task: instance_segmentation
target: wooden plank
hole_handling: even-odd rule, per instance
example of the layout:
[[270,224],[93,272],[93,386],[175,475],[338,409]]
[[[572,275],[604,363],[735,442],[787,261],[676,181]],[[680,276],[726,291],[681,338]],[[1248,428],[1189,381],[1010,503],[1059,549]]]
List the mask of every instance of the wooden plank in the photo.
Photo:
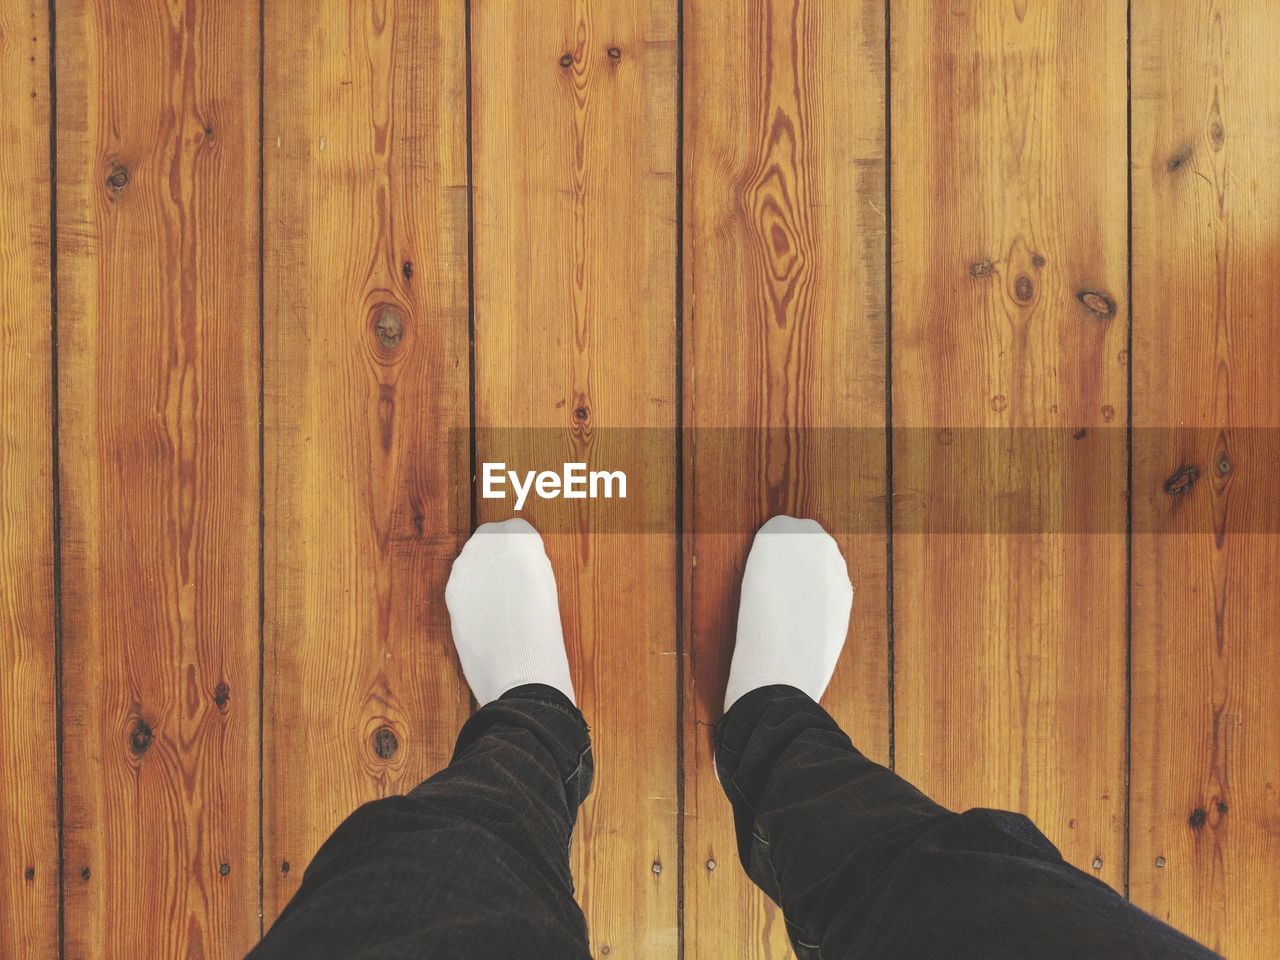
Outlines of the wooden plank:
[[837,536],[856,589],[848,646],[824,703],[866,754],[887,761],[889,735],[886,620],[884,8],[880,2],[828,3],[811,0],[735,0],[730,5],[685,4],[684,255],[685,425],[686,635],[686,942],[689,957],[789,957],[782,915],[746,878],[738,863],[729,805],[714,775],[711,733],[720,715],[733,645],[739,585],[752,535],[762,522],[777,513],[816,518]]
[[1280,8],[1264,0],[1189,5],[1171,18],[1162,4],[1143,0],[1133,8],[1133,375],[1134,461],[1132,799],[1131,894],[1135,902],[1231,957],[1269,956],[1280,938],[1280,819],[1277,801],[1280,735],[1275,723],[1280,604],[1273,581],[1280,557],[1274,486],[1279,462],[1280,395],[1275,388],[1275,356],[1280,352],[1278,231],[1280,130]]
[[49,39],[48,4],[42,0],[25,0],[0,7],[0,88],[6,108],[0,118],[0,318],[0,782],[9,785],[0,820],[0,956],[18,959],[58,955],[58,857],[53,562],[50,316]]
[[[1001,807],[1028,813],[1070,860],[1115,885],[1123,884],[1125,796],[1125,653],[1126,191],[1126,27],[1124,2],[919,4],[896,0],[891,5],[894,495],[894,597],[896,770],[950,808]],[[934,524],[929,511],[950,496],[960,507]]]
[[122,5],[101,0],[68,0],[57,9],[58,307],[64,640],[66,954],[77,957],[239,956],[255,941],[258,925],[258,450],[257,3],[239,0],[194,8],[147,0]]
[[269,925],[298,887],[304,867],[335,826],[361,802],[407,791],[445,764],[470,706],[449,635],[442,588],[470,520],[467,432],[469,409],[467,318],[466,25],[463,0],[430,5],[402,0],[374,6],[327,1],[271,4],[265,22],[265,514],[264,919]]
[[[550,501],[522,511],[542,530],[558,580],[562,615],[579,704],[592,727],[596,762],[595,789],[580,814],[572,855],[578,893],[590,926],[593,956],[673,959],[677,950],[678,857],[674,483],[676,8],[665,0],[562,0],[540,4],[490,3],[472,5],[472,72],[475,284],[475,400],[478,462],[501,460],[518,469],[561,468],[562,462],[586,462],[594,469],[625,469],[631,481],[627,501]],[[480,500],[481,521],[510,517],[512,501]]]

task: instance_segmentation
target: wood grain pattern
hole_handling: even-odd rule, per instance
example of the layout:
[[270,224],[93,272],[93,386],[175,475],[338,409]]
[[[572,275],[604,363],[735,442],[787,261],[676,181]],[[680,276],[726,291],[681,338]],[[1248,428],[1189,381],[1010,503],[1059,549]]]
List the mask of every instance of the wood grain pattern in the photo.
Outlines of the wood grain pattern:
[[[777,513],[816,518],[836,534],[857,590],[847,648],[824,702],[866,754],[884,762],[888,751],[885,531],[884,18],[883,4],[738,0],[728,5],[685,5],[684,306],[686,456],[685,460],[686,598],[686,950],[689,957],[790,957],[782,915],[746,878],[738,863],[730,807],[714,775],[711,726],[720,717],[732,649],[740,579],[752,536],[760,523]],[[833,462],[830,443],[842,448],[849,438],[872,441],[859,462]]]
[[55,677],[50,320],[49,31],[47,2],[25,0],[0,7],[0,185],[0,403],[0,783],[8,785],[0,817],[0,956],[17,960],[58,955],[58,863]]
[[64,699],[66,949],[74,957],[239,957],[256,939],[258,902],[258,513],[257,401],[259,368],[257,324],[257,4],[251,0],[206,4],[69,0],[57,9],[58,295]]
[[[1275,581],[1280,545],[1274,520],[1280,399],[1275,378],[1280,332],[1275,313],[1280,296],[1280,178],[1280,68],[1274,52],[1280,39],[1280,8],[1266,1],[1189,3],[1171,18],[1157,2],[1133,4],[1133,411],[1135,430],[1133,580],[1133,653],[1131,894],[1135,902],[1231,957],[1269,957],[1280,935],[1280,732],[1275,723],[1280,610]],[[1191,467],[1198,480],[1181,490],[1167,481]]]
[[265,547],[264,920],[269,925],[297,888],[306,865],[332,830],[363,801],[407,791],[445,764],[470,707],[450,638],[442,594],[449,567],[469,526],[467,313],[466,26],[463,2],[424,4],[402,0],[373,6],[330,1],[270,5],[265,26]]
[[[637,527],[610,525],[607,501],[575,501],[555,533],[539,521],[558,580],[562,615],[578,701],[592,728],[596,763],[595,790],[580,813],[572,866],[590,929],[593,955],[623,958],[675,958],[677,949],[677,829],[674,482],[676,11],[671,3],[618,0],[532,4],[508,2],[473,4],[472,51],[475,296],[475,379],[479,461],[496,460],[521,447],[543,450],[550,462],[521,464],[521,469],[560,467],[560,460],[613,469],[656,435],[671,456],[641,465],[629,494]],[[510,517],[511,502],[479,500],[481,521]]]
[[[896,0],[891,4],[894,496],[909,505],[942,496],[936,477],[959,478],[979,525],[976,532],[924,532],[918,524],[899,529],[895,505],[894,570],[896,770],[952,809],[1001,807],[1029,814],[1072,862],[1119,886],[1124,878],[1126,569],[1124,523],[1089,534],[1057,523],[1082,501],[1123,505],[1126,482],[1122,445],[1107,443],[1107,431],[1122,429],[1126,419],[1126,48],[1124,2],[917,4]],[[987,445],[958,468],[949,462],[945,428],[974,428],[1009,440]],[[1029,526],[998,533],[993,525],[1006,497],[1030,490],[1034,509]],[[1083,461],[1061,445],[1076,443],[1097,448]]]
[[[574,679],[596,743],[597,779],[571,854],[597,957],[790,957],[781,915],[743,876],[710,748],[732,650],[740,577],[754,529],[775,512],[817,517],[837,534],[857,589],[848,647],[825,703],[861,747],[952,807],[1003,806],[1028,812],[1072,861],[1131,893],[1135,902],[1232,957],[1269,956],[1280,935],[1280,737],[1275,730],[1280,512],[1275,500],[1280,209],[1280,10],[1267,0],[1134,0],[851,0],[588,0],[411,2],[11,0],[0,8],[0,776],[0,957],[57,956],[62,882],[66,957],[240,957],[290,898],[318,845],[362,801],[407,790],[444,764],[470,705],[448,633],[442,586],[471,521],[470,452],[526,470],[580,461],[630,474],[628,501],[531,504],[556,569]],[[59,850],[50,298],[56,288],[62,560],[64,846]],[[1125,719],[1131,723],[1130,845],[1125,846]],[[1131,715],[1126,718],[1126,588],[1131,596]],[[474,262],[468,263],[468,146],[472,152]],[[509,516],[511,503],[478,500],[481,521]],[[467,310],[475,309],[473,425]],[[49,125],[56,113],[56,184],[50,184]],[[1132,540],[1124,533],[1132,447]]]

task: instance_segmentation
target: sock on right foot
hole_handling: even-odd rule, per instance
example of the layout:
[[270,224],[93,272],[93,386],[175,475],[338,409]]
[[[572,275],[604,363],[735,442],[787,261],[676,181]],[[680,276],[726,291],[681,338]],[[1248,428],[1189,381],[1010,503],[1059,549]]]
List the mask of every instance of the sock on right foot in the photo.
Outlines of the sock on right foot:
[[759,687],[781,684],[797,687],[818,702],[830,681],[848,632],[853,592],[845,562],[834,539],[815,520],[778,516],[765,523],[756,534],[743,577],[735,647],[724,704],[726,712],[741,696]]

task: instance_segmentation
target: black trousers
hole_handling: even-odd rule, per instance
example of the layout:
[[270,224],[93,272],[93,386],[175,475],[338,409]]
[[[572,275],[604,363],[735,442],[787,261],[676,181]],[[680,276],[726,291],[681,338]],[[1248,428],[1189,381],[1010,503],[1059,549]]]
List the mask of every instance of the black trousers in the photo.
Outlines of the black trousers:
[[[1069,865],[1025,816],[993,810],[946,811],[889,770],[864,758],[826,712],[798,689],[776,685],[751,692],[734,705],[716,729],[716,769],[733,807],[740,857],[751,879],[780,905],[799,958],[1204,958],[1216,955],[1126,902],[1106,885]],[[302,885],[250,958],[432,958],[577,960],[589,956],[585,918],[575,902],[567,854],[577,809],[591,788],[592,758],[588,729],[578,710],[554,688],[527,684],[480,709],[463,727],[450,765],[407,795],[364,804],[337,829],[306,870]]]

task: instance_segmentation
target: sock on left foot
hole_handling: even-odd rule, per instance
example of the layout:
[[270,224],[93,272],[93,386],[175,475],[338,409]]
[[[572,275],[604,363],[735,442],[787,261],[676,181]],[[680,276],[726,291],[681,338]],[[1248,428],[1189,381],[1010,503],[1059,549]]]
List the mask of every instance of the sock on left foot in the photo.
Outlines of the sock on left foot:
[[453,564],[445,592],[453,636],[463,671],[478,703],[483,705],[521,684],[538,683],[554,686],[574,702],[574,693],[563,639],[554,574],[538,532],[524,520],[516,519],[482,525],[474,532]]

